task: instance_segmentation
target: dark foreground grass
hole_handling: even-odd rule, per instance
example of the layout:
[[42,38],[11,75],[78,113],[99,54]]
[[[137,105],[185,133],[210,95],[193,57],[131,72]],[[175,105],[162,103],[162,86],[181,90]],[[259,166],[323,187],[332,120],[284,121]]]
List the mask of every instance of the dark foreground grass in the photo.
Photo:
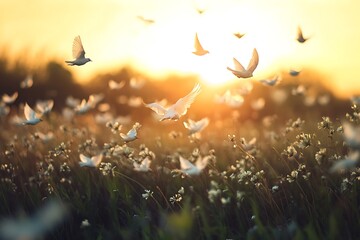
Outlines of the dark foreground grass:
[[[272,115],[252,121],[241,122],[231,117],[224,117],[220,120],[212,120],[199,139],[188,137],[180,122],[165,124],[149,120],[144,121],[139,131],[140,139],[125,145],[117,133],[112,133],[109,127],[94,122],[91,112],[84,116],[76,116],[74,120],[69,122],[58,113],[54,112],[41,123],[35,126],[15,126],[10,124],[8,118],[2,119],[0,153],[0,213],[3,218],[25,218],[31,216],[47,202],[57,198],[66,206],[67,212],[61,223],[44,232],[45,239],[356,239],[360,236],[359,197],[360,172],[358,168],[339,172],[329,172],[335,162],[345,159],[350,149],[345,145],[342,126],[345,116],[326,118],[314,109],[311,113],[300,113],[291,120]],[[212,156],[208,165],[199,176],[186,176],[178,172],[180,155],[193,161],[199,156]],[[79,167],[79,153],[91,156],[101,152],[105,157],[98,168]],[[140,161],[146,157],[152,160],[150,172],[138,172],[133,170],[133,161]],[[52,131],[55,137],[47,142],[36,136],[37,131],[45,132]],[[357,107],[346,117],[356,125]],[[249,143],[254,136],[257,142]],[[128,130],[132,124],[122,127]]]

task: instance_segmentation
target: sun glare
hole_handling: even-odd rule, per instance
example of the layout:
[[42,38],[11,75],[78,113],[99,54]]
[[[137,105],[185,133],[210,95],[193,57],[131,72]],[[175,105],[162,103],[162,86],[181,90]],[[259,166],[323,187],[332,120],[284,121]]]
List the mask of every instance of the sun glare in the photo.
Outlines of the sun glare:
[[[283,42],[281,50],[278,47],[279,43],[271,34],[281,34],[281,29],[267,29],[268,25],[277,25],[276,20],[265,14],[261,20],[267,21],[266,25],[260,24],[254,21],[245,21],[247,16],[238,17],[236,12],[220,12],[221,16],[228,14],[229,17],[220,22],[216,13],[209,11],[200,15],[192,11],[182,12],[183,16],[181,19],[174,17],[159,14],[160,22],[146,27],[137,39],[135,43],[134,53],[136,65],[142,70],[146,69],[149,75],[155,76],[164,75],[164,73],[188,73],[196,75],[205,83],[211,85],[223,85],[237,78],[225,67],[233,67],[233,56],[246,68],[251,58],[253,49],[256,48],[259,54],[259,64],[254,73],[255,78],[269,74],[275,69],[269,69],[269,66],[273,66],[273,63],[279,60],[279,56],[285,52],[292,46]],[[203,48],[210,53],[199,57],[191,53],[194,51],[194,41],[196,32]],[[233,35],[237,32],[242,32],[246,35],[240,39]],[[289,40],[285,37],[285,41]]]

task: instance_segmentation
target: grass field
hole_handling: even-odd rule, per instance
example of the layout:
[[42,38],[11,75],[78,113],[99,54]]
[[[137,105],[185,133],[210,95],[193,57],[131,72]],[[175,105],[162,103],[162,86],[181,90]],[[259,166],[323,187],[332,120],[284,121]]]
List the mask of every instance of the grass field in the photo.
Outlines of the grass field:
[[[356,131],[359,120],[359,108],[348,101],[341,101],[331,96],[330,102],[304,103],[305,95],[292,96],[290,87],[266,87],[265,108],[252,110],[247,102],[260,96],[250,94],[243,106],[235,109],[218,105],[208,99],[206,104],[195,102],[189,113],[178,121],[158,122],[151,114],[151,110],[140,106],[134,113],[142,112],[141,117],[135,117],[118,129],[114,122],[96,122],[94,117],[99,111],[93,108],[87,113],[67,119],[58,109],[42,117],[43,121],[33,126],[20,126],[10,123],[15,114],[23,115],[21,106],[12,105],[10,115],[1,117],[0,146],[0,213],[1,217],[0,234],[5,239],[54,239],[357,239],[360,234],[359,195],[360,172],[358,168],[331,171],[336,164],[347,159],[360,143],[355,135],[353,145],[345,138],[343,125],[349,121]],[[211,123],[201,132],[201,136],[189,136],[182,123],[191,117],[198,121],[202,116],[195,112],[205,106]],[[194,162],[199,156],[208,157],[208,164],[199,175],[188,176],[180,170],[179,156]],[[87,156],[104,155],[99,167],[80,167],[80,154]],[[139,138],[126,144],[118,134],[128,132],[136,121],[142,125],[138,130]],[[150,171],[134,171],[134,162],[139,163],[146,158],[151,161]],[[281,102],[272,97],[275,89],[281,89],[288,92],[286,101]],[[39,132],[46,134],[52,132],[53,136],[43,137]],[[111,111],[120,106],[111,104]]]

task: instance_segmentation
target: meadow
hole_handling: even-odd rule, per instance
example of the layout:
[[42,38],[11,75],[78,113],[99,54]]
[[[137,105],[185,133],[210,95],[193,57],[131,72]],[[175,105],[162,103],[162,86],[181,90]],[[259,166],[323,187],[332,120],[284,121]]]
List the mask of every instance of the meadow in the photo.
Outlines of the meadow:
[[[64,113],[65,99],[69,93],[56,97],[54,110],[41,117],[42,121],[35,125],[14,124],[14,115],[23,116],[23,101],[19,100],[9,106],[10,113],[1,115],[0,136],[0,234],[3,239],[351,239],[357,239],[360,233],[359,196],[360,169],[355,166],[334,169],[336,164],[347,160],[360,144],[358,134],[350,141],[344,134],[344,124],[349,123],[356,129],[359,124],[359,107],[353,101],[338,99],[325,89],[306,81],[304,90],[298,87],[304,83],[301,77],[286,76],[278,86],[266,86],[255,82],[240,107],[232,107],[214,102],[215,93],[222,94],[226,88],[241,88],[240,80],[229,86],[218,88],[202,86],[202,91],[185,116],[176,121],[159,122],[153,115],[152,111],[142,105],[129,106],[127,101],[114,100],[122,94],[140,96],[145,103],[166,97],[170,102],[182,96],[191,90],[194,80],[179,79],[166,83],[162,82],[146,83],[142,90],[130,89],[127,79],[125,88],[114,92],[107,89],[107,81],[103,81],[103,88],[88,86],[92,94],[103,93],[104,98],[84,114]],[[194,163],[199,156],[208,158],[207,166],[197,175],[189,175],[180,169],[180,156]],[[209,117],[209,125],[199,134],[190,135],[182,123],[190,119],[198,120],[204,117]],[[80,167],[80,153],[90,157],[100,154],[104,157],[98,167]],[[141,126],[138,130],[138,139],[125,143],[119,133],[126,133],[137,121]],[[19,93],[19,98],[28,94],[27,102],[33,107],[37,98],[30,88]],[[140,163],[146,158],[151,161],[149,171],[136,171],[133,163]],[[41,210],[49,202],[54,203],[53,214]],[[264,100],[265,106],[254,104],[259,97]],[[6,87],[7,93],[11,94],[11,87]],[[174,81],[179,87],[174,91]],[[111,113],[111,117],[104,117],[106,113]]]

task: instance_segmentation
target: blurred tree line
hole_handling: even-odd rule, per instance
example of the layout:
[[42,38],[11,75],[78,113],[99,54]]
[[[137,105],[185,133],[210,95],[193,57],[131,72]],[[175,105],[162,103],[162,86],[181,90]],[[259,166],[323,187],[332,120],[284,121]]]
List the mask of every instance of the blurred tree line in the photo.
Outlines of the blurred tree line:
[[[18,91],[19,96],[15,104],[27,102],[32,105],[38,100],[52,99],[55,101],[54,110],[61,110],[65,105],[65,99],[69,96],[80,99],[88,99],[90,94],[103,94],[104,98],[103,102],[109,103],[112,107],[110,111],[123,115],[130,114],[136,118],[148,117],[152,111],[143,107],[135,108],[123,103],[119,103],[119,97],[124,96],[129,97],[141,97],[146,104],[166,98],[171,105],[179,99],[189,93],[199,79],[194,75],[183,76],[173,75],[156,81],[128,67],[118,69],[112,72],[98,75],[85,84],[81,84],[76,81],[66,65],[52,60],[44,66],[31,71],[23,63],[16,63],[10,66],[7,61],[6,57],[0,57],[0,94],[11,94]],[[286,72],[282,73],[282,81],[278,86],[270,87],[253,80],[254,86],[250,94],[244,97],[244,102],[242,106],[235,109],[225,105],[214,103],[214,95],[223,95],[228,88],[233,91],[238,89],[243,79],[237,79],[230,84],[218,86],[209,86],[202,84],[202,92],[198,97],[188,114],[188,118],[210,117],[216,119],[221,119],[224,115],[228,116],[237,111],[239,120],[249,119],[256,120],[268,115],[277,114],[285,118],[304,113],[317,115],[338,116],[350,110],[349,100],[339,100],[323,85],[324,77],[314,71],[307,71],[294,78]],[[329,96],[329,103],[325,105],[315,104],[311,106],[304,104],[305,97],[309,92],[313,96],[318,96],[326,94]],[[272,100],[279,89],[285,90],[288,96],[285,102],[280,104]],[[146,84],[140,89],[132,88],[129,83],[132,77],[144,79]],[[20,84],[30,73],[35,81],[31,88],[20,88]],[[118,82],[125,81],[125,86],[118,90],[111,90],[108,85],[110,79]],[[261,97],[265,100],[265,107],[259,111],[254,109],[251,104]],[[299,85],[304,85],[307,90],[304,94],[291,95]]]

